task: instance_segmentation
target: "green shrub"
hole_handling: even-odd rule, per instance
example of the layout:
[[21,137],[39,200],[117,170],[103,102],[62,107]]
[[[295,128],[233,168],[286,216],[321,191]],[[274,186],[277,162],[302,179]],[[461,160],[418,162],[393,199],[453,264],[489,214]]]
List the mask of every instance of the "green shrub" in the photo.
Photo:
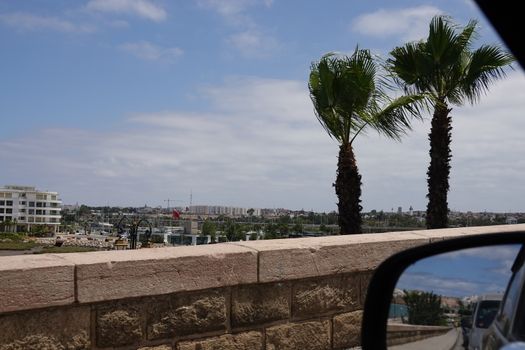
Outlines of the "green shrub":
[[33,242],[13,241],[0,241],[0,250],[29,250],[37,246],[37,244]]
[[2,232],[4,233],[0,233],[0,242],[9,242],[7,241],[14,242],[20,242],[27,238],[27,236],[23,233],[14,233]]
[[35,254],[52,253],[65,253],[84,252],[99,251],[99,249],[92,247],[69,246],[63,246],[59,247],[55,246],[50,246],[48,247],[43,247],[42,250],[38,251],[39,252],[34,252]]

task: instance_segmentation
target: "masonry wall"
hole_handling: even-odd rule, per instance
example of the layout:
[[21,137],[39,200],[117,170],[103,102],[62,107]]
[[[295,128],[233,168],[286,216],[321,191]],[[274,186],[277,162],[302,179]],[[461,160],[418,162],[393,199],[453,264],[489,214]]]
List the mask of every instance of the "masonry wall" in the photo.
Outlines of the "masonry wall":
[[368,281],[379,263],[395,252],[432,241],[472,234],[525,230],[525,225],[502,226],[405,232],[231,243],[204,246],[121,251],[0,257],[0,350],[23,349],[177,349],[181,350],[238,349],[341,349],[359,345],[359,330]]

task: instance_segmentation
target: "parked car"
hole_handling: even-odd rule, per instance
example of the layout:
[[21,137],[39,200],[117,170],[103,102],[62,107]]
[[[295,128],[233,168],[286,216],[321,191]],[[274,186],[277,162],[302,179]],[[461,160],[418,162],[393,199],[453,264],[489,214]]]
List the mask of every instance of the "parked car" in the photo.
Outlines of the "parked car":
[[470,329],[472,328],[472,315],[467,315],[469,316],[463,316],[461,319],[460,325],[462,332],[462,341],[463,341],[462,345],[466,350],[468,347]]
[[474,308],[472,326],[468,332],[468,350],[478,350],[483,349],[483,336],[493,321],[499,308],[503,295],[501,294],[487,294],[479,297]]
[[[523,252],[518,256],[512,267],[512,276],[510,280],[500,307],[494,321],[484,335],[483,340],[483,347],[480,349],[499,349],[503,346],[525,340],[525,314],[524,310],[525,304],[525,263],[525,253]],[[525,343],[522,344],[520,349],[525,349]]]

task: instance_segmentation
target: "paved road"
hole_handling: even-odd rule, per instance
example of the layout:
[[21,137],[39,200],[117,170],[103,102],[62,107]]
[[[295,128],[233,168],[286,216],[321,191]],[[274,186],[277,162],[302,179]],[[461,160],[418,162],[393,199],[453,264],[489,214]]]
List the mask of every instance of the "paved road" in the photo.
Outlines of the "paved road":
[[462,340],[461,335],[461,329],[453,329],[446,334],[418,341],[401,345],[394,346],[387,349],[392,350],[418,350],[422,349],[435,350],[463,350],[461,344]]

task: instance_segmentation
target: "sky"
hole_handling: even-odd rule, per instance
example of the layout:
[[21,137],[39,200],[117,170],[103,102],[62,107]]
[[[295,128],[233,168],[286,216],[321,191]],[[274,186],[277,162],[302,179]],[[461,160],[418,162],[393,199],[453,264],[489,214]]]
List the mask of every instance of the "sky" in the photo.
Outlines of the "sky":
[[430,291],[441,296],[464,297],[487,294],[503,294],[512,275],[511,268],[520,249],[520,245],[503,245],[459,250],[454,252],[437,255],[418,261],[403,272],[396,286],[397,289]]
[[[323,211],[336,210],[337,199],[332,184],[335,180],[338,146],[317,122],[306,83],[311,63],[327,52],[351,53],[358,44],[383,60],[394,46],[425,37],[430,18],[437,14],[448,14],[461,25],[471,18],[480,20],[478,44],[501,42],[471,0],[409,1],[211,0],[144,0],[0,1],[0,185],[33,185],[40,189],[58,191],[66,204],[153,206],[167,206],[166,199],[188,206],[191,192],[193,203],[265,208],[283,208]],[[518,66],[475,106],[453,107],[453,151],[449,207],[454,211],[525,211],[523,174],[525,170],[524,143],[525,78]],[[424,121],[413,123],[413,130],[399,143],[371,133],[355,140],[356,160],[362,175],[363,210],[390,210],[399,206],[423,210],[426,206],[426,172],[428,165],[429,114]]]

